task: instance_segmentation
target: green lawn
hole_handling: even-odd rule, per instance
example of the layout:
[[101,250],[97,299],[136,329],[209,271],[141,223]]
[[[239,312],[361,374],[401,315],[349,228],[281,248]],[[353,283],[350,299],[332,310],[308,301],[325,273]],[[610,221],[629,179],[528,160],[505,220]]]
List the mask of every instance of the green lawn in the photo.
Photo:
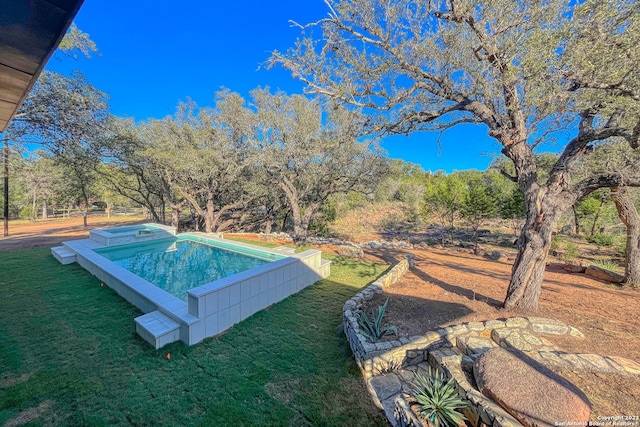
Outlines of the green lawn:
[[340,327],[342,305],[351,296],[384,271],[384,265],[334,258],[330,277],[240,323],[223,335],[189,348],[178,342],[156,351],[136,335],[133,320],[140,312],[76,264],[61,266],[47,248],[26,251],[0,252],[0,425],[29,413],[40,413],[33,425],[349,425],[386,425],[385,419],[371,402]]

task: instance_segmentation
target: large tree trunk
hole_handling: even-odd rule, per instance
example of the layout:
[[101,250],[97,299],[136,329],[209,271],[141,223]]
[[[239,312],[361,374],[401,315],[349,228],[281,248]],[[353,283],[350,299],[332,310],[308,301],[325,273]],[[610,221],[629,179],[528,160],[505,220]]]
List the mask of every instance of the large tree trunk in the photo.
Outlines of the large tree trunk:
[[35,193],[34,194],[32,200],[31,218],[31,221],[37,221],[37,216],[36,205],[37,199]]
[[303,227],[302,220],[302,216],[301,209],[297,201],[290,200],[291,210],[294,228],[292,237],[294,242],[297,246],[305,243],[307,235],[307,228]]
[[540,293],[546,265],[546,260],[549,250],[553,231],[557,224],[557,220],[561,212],[553,207],[552,203],[546,203],[547,209],[542,208],[528,216],[518,241],[518,253],[512,269],[512,273],[506,298],[503,306],[508,309],[518,309],[530,311],[537,310]]
[[595,215],[594,220],[590,231],[590,235],[592,238],[595,234],[595,231],[599,220],[603,210],[604,209],[605,201],[604,199],[601,199],[601,203]]
[[[576,201],[576,196],[567,190],[571,178],[560,173],[544,185],[538,184],[535,160],[530,147],[522,142],[507,146],[503,152],[514,161],[518,175],[518,184],[525,198],[527,216],[518,241],[518,254],[512,268],[512,273],[506,297],[503,304],[504,308],[528,311],[537,311],[539,298],[546,265],[546,261],[551,243],[552,234],[562,213],[570,207]],[[526,140],[523,133],[522,141]]]
[[307,212],[303,213],[303,209],[300,205],[297,191],[294,185],[284,178],[284,181],[278,183],[279,186],[284,192],[290,207],[291,214],[293,221],[294,228],[292,237],[294,242],[297,246],[305,243],[306,242],[308,227],[308,219],[305,225],[305,220],[308,216]]
[[579,214],[576,208],[576,207],[575,203],[572,207],[572,209],[574,220],[574,233],[576,236],[580,235],[580,229]]
[[83,218],[83,226],[86,227],[88,226],[87,219],[88,215],[88,211],[89,205],[88,196],[86,192],[86,190],[83,185],[81,189],[82,193],[82,196],[84,201]]
[[635,287],[640,287],[640,217],[632,199],[626,187],[611,187],[611,197],[615,204],[619,217],[627,228],[627,234],[625,260],[625,285]]
[[179,216],[181,208],[182,207],[174,204],[171,204],[171,225],[177,228],[179,227]]
[[206,210],[204,215],[205,225],[205,232],[210,233],[214,231],[214,227],[215,223],[214,218],[214,208],[215,210],[214,201],[214,196],[212,192],[208,192],[207,199]]

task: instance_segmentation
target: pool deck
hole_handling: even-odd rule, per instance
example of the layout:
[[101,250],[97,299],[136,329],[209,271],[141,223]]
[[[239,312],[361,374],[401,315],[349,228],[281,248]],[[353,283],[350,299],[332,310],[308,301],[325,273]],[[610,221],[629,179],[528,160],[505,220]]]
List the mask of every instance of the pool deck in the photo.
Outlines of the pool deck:
[[[52,248],[52,254],[63,264],[76,262],[110,287],[145,314],[135,319],[138,334],[156,348],[178,340],[188,345],[196,344],[205,338],[215,336],[257,312],[328,276],[330,271],[330,262],[321,259],[321,251],[309,250],[296,255],[291,248],[284,247],[269,249],[254,245],[221,239],[214,234],[196,233],[187,234],[213,241],[279,255],[286,257],[246,271],[190,289],[186,301],[180,299],[99,255],[93,250],[107,247],[103,243],[90,239],[65,242],[60,247]],[[163,233],[158,233],[155,239],[168,237]],[[163,230],[169,234],[172,230]]]

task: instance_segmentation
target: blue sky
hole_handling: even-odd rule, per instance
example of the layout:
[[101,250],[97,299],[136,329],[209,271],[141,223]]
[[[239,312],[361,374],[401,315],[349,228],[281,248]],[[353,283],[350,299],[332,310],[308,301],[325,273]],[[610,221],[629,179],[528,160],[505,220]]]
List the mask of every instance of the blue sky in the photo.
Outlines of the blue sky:
[[[143,120],[163,117],[173,113],[179,101],[189,97],[202,106],[213,105],[215,91],[224,86],[248,98],[248,92],[258,86],[268,86],[291,93],[302,93],[303,85],[283,69],[264,70],[259,68],[273,49],[284,50],[293,45],[301,31],[287,23],[291,19],[303,23],[311,22],[326,16],[327,9],[322,0],[277,0],[272,2],[253,0],[232,2],[204,0],[185,0],[179,3],[160,0],[86,0],[75,20],[79,28],[88,33],[98,46],[102,56],[76,60],[52,58],[48,65],[50,69],[66,72],[73,68],[80,69],[94,86],[109,94],[113,114]],[[427,170],[446,170],[485,169],[499,153],[499,145],[487,136],[484,127],[467,125],[457,127],[444,133],[438,146],[438,134],[421,132],[410,137],[398,136],[386,139],[382,144],[391,157],[417,163]]]

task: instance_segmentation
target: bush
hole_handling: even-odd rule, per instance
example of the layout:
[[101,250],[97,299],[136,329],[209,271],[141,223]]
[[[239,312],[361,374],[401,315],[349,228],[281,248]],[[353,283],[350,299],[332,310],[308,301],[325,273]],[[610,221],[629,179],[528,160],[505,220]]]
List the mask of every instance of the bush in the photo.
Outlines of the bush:
[[578,256],[579,251],[578,250],[578,246],[573,242],[567,242],[565,246],[565,248],[564,259],[567,261],[576,259]]
[[384,328],[382,326],[382,320],[385,314],[388,302],[388,297],[384,304],[378,307],[378,315],[374,318],[374,314],[373,312],[371,320],[363,310],[359,312],[358,322],[362,332],[371,342],[375,342],[379,340],[384,336],[393,332],[397,336],[397,326],[391,326]]
[[444,377],[439,370],[433,370],[430,366],[427,378],[417,373],[413,384],[415,398],[419,406],[419,412],[421,416],[431,421],[435,427],[454,426],[458,426],[461,421],[466,420],[466,417],[456,410],[466,407],[465,401],[461,399],[457,393],[457,389],[453,377],[446,382]]
[[18,216],[21,219],[28,219],[32,221],[36,218],[35,217],[34,212],[31,205],[27,205],[20,210]]
[[597,244],[599,246],[609,247],[613,245],[616,241],[616,237],[612,235],[608,234],[601,233],[597,233],[589,239],[588,240],[593,243]]

